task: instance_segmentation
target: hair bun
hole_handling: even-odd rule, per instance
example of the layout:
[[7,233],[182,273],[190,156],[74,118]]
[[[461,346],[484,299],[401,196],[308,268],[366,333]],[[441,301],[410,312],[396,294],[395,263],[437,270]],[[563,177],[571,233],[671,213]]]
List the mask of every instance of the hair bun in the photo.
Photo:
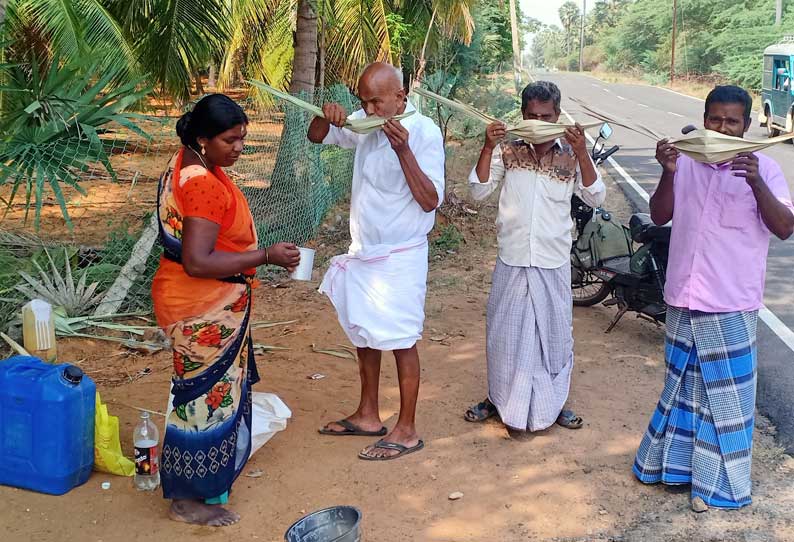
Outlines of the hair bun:
[[176,127],[176,133],[183,141],[189,132],[191,120],[193,115],[191,111],[188,111],[181,116],[177,122]]

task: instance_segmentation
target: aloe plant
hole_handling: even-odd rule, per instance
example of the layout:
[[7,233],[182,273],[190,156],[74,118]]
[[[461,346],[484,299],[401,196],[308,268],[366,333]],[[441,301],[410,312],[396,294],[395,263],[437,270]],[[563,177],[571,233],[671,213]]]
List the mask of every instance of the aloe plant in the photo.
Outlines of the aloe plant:
[[19,271],[23,281],[14,288],[29,299],[39,298],[58,308],[62,308],[69,317],[84,316],[103,299],[105,293],[97,293],[99,282],[87,283],[87,269],[83,271],[76,283],[67,252],[64,248],[65,269],[63,273],[47,249],[44,250],[50,265],[46,271],[37,261],[33,260],[33,265],[39,273],[37,278],[23,271]]

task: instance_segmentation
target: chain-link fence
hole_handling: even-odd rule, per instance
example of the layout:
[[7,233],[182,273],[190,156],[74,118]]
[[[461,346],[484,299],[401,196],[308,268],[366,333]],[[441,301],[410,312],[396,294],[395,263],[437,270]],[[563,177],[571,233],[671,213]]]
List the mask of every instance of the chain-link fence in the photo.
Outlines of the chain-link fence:
[[[6,329],[30,296],[20,291],[19,284],[37,289],[75,291],[85,273],[85,289],[93,286],[102,299],[91,296],[91,306],[70,307],[72,314],[125,313],[151,310],[150,285],[160,257],[153,217],[155,211],[158,180],[169,159],[181,147],[173,129],[177,120],[173,116],[143,119],[138,125],[152,138],[147,139],[119,126],[101,137],[117,179],[113,180],[103,164],[98,163],[83,171],[73,171],[83,192],[68,186],[61,187],[73,228],[68,228],[62,216],[62,209],[55,194],[45,195],[38,228],[33,224],[33,212],[26,214],[24,198],[17,198],[0,222],[0,330]],[[301,244],[314,237],[327,211],[349,192],[352,173],[352,151],[312,144],[305,138],[310,117],[291,105],[277,104],[262,107],[249,100],[244,105],[250,121],[243,157],[226,173],[247,195],[262,246],[278,241],[289,241]],[[344,86],[327,88],[315,97],[316,102],[334,100],[353,110],[355,99]],[[12,188],[0,186],[0,197],[8,200]],[[21,276],[20,272],[32,278],[35,286]]]

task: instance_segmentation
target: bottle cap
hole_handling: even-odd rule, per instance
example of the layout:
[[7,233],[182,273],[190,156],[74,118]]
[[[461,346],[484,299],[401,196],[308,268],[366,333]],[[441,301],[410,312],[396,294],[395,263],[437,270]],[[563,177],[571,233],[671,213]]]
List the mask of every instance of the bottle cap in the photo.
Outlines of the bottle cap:
[[84,375],[83,371],[79,368],[72,365],[68,365],[63,371],[63,378],[68,382],[72,384],[77,385],[82,381]]

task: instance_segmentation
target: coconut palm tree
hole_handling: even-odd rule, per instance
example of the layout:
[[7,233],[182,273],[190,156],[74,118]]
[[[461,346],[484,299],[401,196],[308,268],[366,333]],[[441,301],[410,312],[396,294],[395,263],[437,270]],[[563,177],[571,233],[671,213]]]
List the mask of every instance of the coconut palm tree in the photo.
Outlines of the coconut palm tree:
[[468,45],[471,41],[474,31],[474,22],[471,11],[475,0],[395,0],[394,6],[408,27],[415,29],[404,46],[403,62],[413,61],[413,66],[407,66],[416,82],[423,78],[428,58],[440,49],[445,40],[457,41]]
[[239,85],[243,79],[255,79],[262,80],[277,88],[284,89],[289,86],[293,56],[293,36],[297,0],[228,0],[230,17],[230,34],[228,42],[218,55],[219,69],[218,87],[222,89]]
[[[454,39],[466,43],[470,42],[474,28],[471,7],[476,0],[297,0],[298,13],[305,13],[304,21],[320,13],[322,17],[319,24],[324,25],[325,35],[319,52],[323,52],[323,45],[327,48],[327,75],[354,87],[359,72],[367,63],[377,60],[386,60],[400,66],[402,59],[394,55],[391,48],[388,20],[390,14],[398,14],[407,26],[415,30],[406,45],[406,52],[410,57],[421,58],[442,39]],[[292,82],[301,81],[301,90],[307,91],[318,60],[318,51],[315,36],[308,31],[296,33]]]
[[294,92],[311,93],[317,85],[324,84],[326,77],[332,81],[340,81],[353,85],[360,69],[369,61],[390,59],[389,30],[386,15],[392,11],[385,0],[234,0],[231,4],[231,38],[221,62],[219,84],[223,87],[234,84],[240,75],[247,79],[260,79],[277,88],[289,89]]

